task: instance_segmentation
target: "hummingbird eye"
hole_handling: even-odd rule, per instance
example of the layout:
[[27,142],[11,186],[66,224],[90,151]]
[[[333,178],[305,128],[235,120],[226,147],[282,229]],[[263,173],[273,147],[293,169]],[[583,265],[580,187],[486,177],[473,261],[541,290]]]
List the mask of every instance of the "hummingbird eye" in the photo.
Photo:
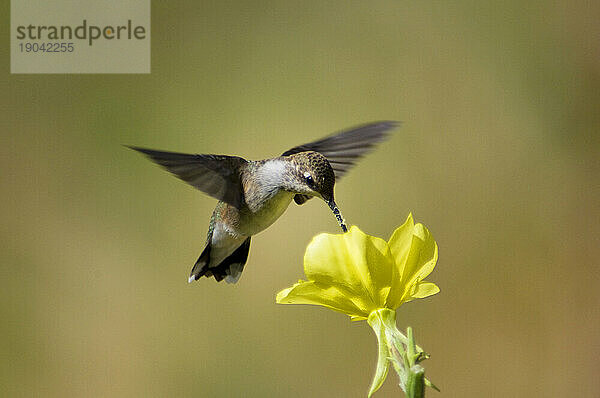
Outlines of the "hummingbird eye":
[[314,185],[314,181],[312,176],[308,173],[306,173],[304,174],[305,180],[307,184],[308,185],[312,187]]

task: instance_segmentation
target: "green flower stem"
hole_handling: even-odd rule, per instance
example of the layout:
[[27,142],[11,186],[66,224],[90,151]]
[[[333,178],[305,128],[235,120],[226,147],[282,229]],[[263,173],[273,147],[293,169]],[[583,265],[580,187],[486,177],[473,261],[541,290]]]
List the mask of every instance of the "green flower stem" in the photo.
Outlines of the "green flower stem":
[[421,398],[425,396],[425,376],[424,378],[425,371],[422,366],[417,364],[410,368],[408,377],[406,395],[410,398]]
[[369,390],[368,397],[378,390],[386,379],[389,368],[389,345],[383,324],[383,320],[379,313],[372,313],[368,320],[376,335],[378,342],[378,357],[375,374]]
[[391,363],[399,378],[400,386],[408,398],[423,398],[426,384],[435,388],[424,376],[426,370],[418,363],[428,357],[415,343],[411,327],[407,328],[407,336],[403,335],[397,328],[395,319],[396,311],[385,308],[381,308],[370,313],[367,321],[374,330],[378,340],[378,358],[376,370],[368,395],[369,397],[380,388],[386,377]]
[[425,371],[424,368],[416,363],[419,357],[416,352],[416,347],[414,341],[414,336],[411,327],[407,327],[407,345],[408,375],[406,394],[408,398],[423,398],[425,393],[424,376]]

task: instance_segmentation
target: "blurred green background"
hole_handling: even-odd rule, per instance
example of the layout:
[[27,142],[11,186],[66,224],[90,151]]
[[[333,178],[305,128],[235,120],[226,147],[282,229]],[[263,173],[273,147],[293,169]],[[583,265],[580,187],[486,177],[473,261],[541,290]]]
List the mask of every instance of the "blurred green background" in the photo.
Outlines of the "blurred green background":
[[[217,2],[153,1],[151,75],[9,75],[8,47],[4,45],[0,91],[1,185],[0,396],[91,397],[179,396],[188,397],[365,397],[375,366],[377,340],[368,326],[319,307],[275,305],[274,294],[302,277],[302,254],[307,243],[316,232],[339,232],[334,218],[324,203],[314,200],[301,207],[292,205],[276,225],[254,238],[246,270],[237,285],[218,284],[210,279],[187,285],[188,272],[201,251],[214,202],[121,145],[130,144],[176,151],[234,154],[255,160],[276,155],[288,148],[356,124],[382,119],[403,120],[403,127],[336,187],[337,200],[346,219],[371,234],[387,238],[410,212],[430,229],[440,248],[439,264],[430,278],[443,289],[436,297],[407,304],[398,311],[399,326],[413,326],[419,343],[433,356],[425,364],[428,375],[443,391],[429,396],[456,397],[600,396],[597,362],[600,357],[599,237],[600,233],[600,3],[587,1],[409,2]],[[9,2],[2,2],[2,39],[9,43]],[[376,396],[400,396],[394,374]]]

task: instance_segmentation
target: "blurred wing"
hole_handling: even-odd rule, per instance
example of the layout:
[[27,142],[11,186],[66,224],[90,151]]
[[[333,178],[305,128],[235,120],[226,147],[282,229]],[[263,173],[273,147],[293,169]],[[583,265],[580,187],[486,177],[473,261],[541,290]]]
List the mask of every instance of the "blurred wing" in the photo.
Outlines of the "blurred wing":
[[187,154],[159,151],[130,146],[130,148],[142,153],[177,177],[210,196],[239,208],[243,200],[243,191],[240,178],[239,168],[248,162],[244,158],[232,156],[196,154]]
[[315,151],[320,153],[327,158],[333,169],[337,180],[353,167],[357,160],[372,150],[376,144],[386,139],[390,131],[398,126],[399,122],[389,121],[381,121],[360,126],[339,132],[317,141],[294,147],[281,155],[286,156],[301,152],[310,151]]
[[[313,151],[321,153],[327,158],[335,173],[336,181],[352,168],[358,159],[371,151],[376,144],[386,139],[390,131],[398,126],[399,122],[389,121],[382,121],[364,125],[339,132],[317,141],[295,147],[283,153],[282,156],[286,156],[305,151]],[[294,200],[299,206],[311,198],[310,196],[298,194],[294,196]]]

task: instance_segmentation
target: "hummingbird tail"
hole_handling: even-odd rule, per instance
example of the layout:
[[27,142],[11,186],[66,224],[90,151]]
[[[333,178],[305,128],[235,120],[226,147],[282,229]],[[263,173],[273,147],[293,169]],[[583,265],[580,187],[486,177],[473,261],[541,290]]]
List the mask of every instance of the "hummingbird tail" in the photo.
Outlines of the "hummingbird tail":
[[207,274],[209,270],[208,265],[210,257],[211,245],[209,241],[196,262],[193,267],[188,281],[190,283],[198,279]]
[[213,276],[217,282],[224,280],[229,283],[235,283],[239,280],[248,256],[251,238],[249,236],[236,250],[219,264],[215,266],[209,266],[211,246],[210,240],[192,269],[189,279],[190,284],[193,280],[197,280],[203,276],[209,277]]

